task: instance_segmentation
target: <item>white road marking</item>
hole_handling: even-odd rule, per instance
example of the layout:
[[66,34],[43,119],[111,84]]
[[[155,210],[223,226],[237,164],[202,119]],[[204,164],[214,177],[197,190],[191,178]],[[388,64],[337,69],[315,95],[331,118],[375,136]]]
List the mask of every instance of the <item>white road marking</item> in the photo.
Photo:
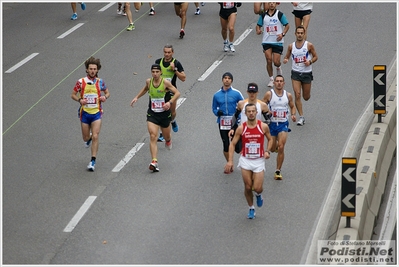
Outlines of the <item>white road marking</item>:
[[83,25],[85,24],[83,23],[78,23],[78,24],[69,30],[67,31],[63,34],[57,37],[59,39],[61,39],[65,37],[77,29]]
[[106,10],[110,7],[114,5],[116,2],[112,2],[110,3],[99,10],[98,12],[102,12]]
[[[216,68],[216,67],[222,63],[222,60],[217,60],[206,70],[202,76],[198,78],[198,81],[204,81]],[[233,43],[235,46],[240,44],[249,34],[252,30],[253,29],[246,29],[243,34]]]
[[112,171],[113,172],[119,172],[130,160],[141,148],[144,144],[145,143],[137,143],[125,156],[114,168]]
[[75,215],[68,224],[63,231],[66,232],[72,232],[81,219],[88,210],[93,203],[97,197],[98,196],[89,196],[87,199]]
[[233,44],[235,45],[235,46],[240,44],[249,34],[252,30],[253,29],[248,29],[237,39],[236,40]]
[[30,60],[39,54],[40,53],[34,53],[32,54],[15,65],[6,71],[5,73],[10,73],[12,72]]
[[177,100],[176,111],[180,105],[187,99],[185,98],[180,98]]
[[221,59],[220,61],[215,61],[204,73],[199,79],[198,77],[198,81],[204,81],[216,68],[220,63],[222,63]]
[[[142,147],[145,144],[143,143],[137,143],[125,156],[113,169],[112,172],[119,172],[135,155]],[[180,98],[177,100],[176,111],[180,105],[187,99],[185,98]]]

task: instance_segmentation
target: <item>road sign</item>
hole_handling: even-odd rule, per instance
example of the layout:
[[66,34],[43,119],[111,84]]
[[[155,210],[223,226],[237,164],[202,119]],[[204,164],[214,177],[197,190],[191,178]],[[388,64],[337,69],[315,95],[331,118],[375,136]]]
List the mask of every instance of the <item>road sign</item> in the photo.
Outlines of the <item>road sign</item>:
[[374,114],[386,114],[386,66],[384,65],[374,65],[373,69],[374,99]]
[[342,176],[341,199],[341,216],[351,217],[355,217],[356,213],[356,176],[357,158],[342,158]]

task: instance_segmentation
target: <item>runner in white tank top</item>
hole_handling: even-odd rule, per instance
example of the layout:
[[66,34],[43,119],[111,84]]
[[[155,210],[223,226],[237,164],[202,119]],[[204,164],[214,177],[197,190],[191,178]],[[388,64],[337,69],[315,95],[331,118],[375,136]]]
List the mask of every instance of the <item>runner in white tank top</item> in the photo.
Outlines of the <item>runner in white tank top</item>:
[[292,43],[288,46],[287,52],[282,63],[286,64],[291,57],[292,61],[292,66],[291,75],[292,85],[295,95],[295,104],[299,114],[299,119],[296,125],[303,126],[305,122],[305,119],[301,99],[301,93],[304,100],[307,101],[310,99],[311,94],[311,83],[313,79],[312,68],[312,64],[316,62],[318,58],[314,45],[310,42],[305,40],[304,36],[306,32],[305,28],[302,26],[297,26],[295,33],[296,37],[296,41]]

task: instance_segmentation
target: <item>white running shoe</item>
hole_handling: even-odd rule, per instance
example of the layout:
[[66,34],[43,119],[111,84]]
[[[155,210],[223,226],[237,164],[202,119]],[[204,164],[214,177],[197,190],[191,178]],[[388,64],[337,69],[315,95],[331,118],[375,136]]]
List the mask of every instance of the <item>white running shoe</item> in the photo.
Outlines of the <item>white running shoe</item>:
[[282,75],[282,73],[281,66],[279,67],[277,67],[276,70],[277,75]]
[[302,116],[301,116],[298,121],[297,124],[299,126],[303,126],[305,123],[305,118]]
[[230,43],[229,46],[231,52],[235,52],[235,49],[233,43]]
[[225,40],[224,43],[224,52],[228,52],[230,49],[229,44],[227,40]]
[[95,167],[95,161],[93,160],[91,162],[90,160],[89,166],[88,164],[87,168],[89,171],[94,171]]
[[273,87],[274,83],[274,79],[271,77],[269,83],[268,82],[268,87]]

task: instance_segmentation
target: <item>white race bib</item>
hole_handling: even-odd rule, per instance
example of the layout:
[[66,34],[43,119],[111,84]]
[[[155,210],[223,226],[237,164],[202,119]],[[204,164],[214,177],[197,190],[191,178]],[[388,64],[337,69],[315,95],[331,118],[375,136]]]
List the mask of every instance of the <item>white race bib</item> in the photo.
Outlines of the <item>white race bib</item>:
[[155,112],[157,113],[165,111],[163,108],[164,104],[165,106],[165,102],[164,98],[152,98],[151,101],[151,109]]
[[285,122],[287,117],[287,110],[285,109],[276,109],[278,110],[274,110],[272,113],[273,116],[272,119],[273,122]]
[[230,130],[232,126],[232,120],[233,116],[221,116],[220,119],[220,129],[223,130]]
[[230,9],[234,7],[234,2],[223,2],[223,8],[226,9]]
[[260,143],[248,143],[246,144],[245,145],[245,152],[246,158],[259,158],[260,156]]
[[87,102],[87,104],[85,106],[88,108],[96,108],[97,106],[97,101],[98,95],[96,94],[84,94],[84,98]]

